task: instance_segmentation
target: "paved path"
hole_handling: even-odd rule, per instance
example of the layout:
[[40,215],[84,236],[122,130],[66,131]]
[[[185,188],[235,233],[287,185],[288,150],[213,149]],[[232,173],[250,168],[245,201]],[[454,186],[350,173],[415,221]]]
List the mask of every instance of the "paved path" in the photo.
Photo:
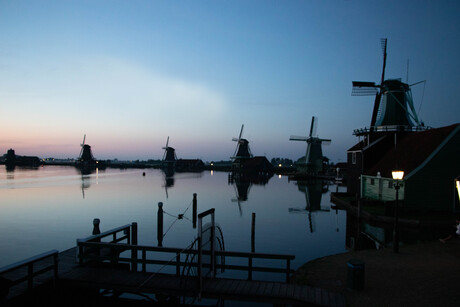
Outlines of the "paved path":
[[[355,251],[347,253],[329,256],[317,259],[307,263],[298,270],[295,277],[296,281],[312,286],[325,288],[334,291],[344,291],[347,305],[354,306],[460,306],[460,239],[449,240],[446,244],[434,241],[410,245],[402,245],[398,254],[393,253],[393,249]],[[365,288],[361,291],[355,291],[347,290],[347,260],[358,259],[365,262]]]

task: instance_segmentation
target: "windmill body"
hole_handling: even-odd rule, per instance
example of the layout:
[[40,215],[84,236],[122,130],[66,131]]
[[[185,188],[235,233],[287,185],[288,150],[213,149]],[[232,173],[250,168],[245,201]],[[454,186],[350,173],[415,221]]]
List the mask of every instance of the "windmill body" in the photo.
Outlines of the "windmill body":
[[161,148],[165,150],[162,161],[162,165],[165,167],[169,168],[173,168],[175,166],[177,158],[175,151],[175,149],[169,146],[169,137],[168,135],[167,141],[165,147]]
[[85,134],[81,146],[82,147],[80,153],[78,160],[81,164],[89,165],[95,163],[96,163],[96,161],[92,153],[91,146],[87,144],[85,144],[86,136]]
[[237,142],[237,144],[233,156],[230,158],[233,160],[232,165],[232,172],[239,172],[254,173],[264,175],[272,174],[274,172],[274,168],[272,164],[268,161],[266,157],[262,156],[258,156],[254,157],[250,149],[248,140],[243,138],[242,137],[244,127],[244,123],[241,128],[240,133],[238,138],[234,138],[231,140]]
[[322,139],[316,136],[316,132],[318,120],[317,117],[313,116],[310,128],[310,132],[308,137],[296,136],[291,136],[290,139],[292,141],[303,141],[307,143],[306,155],[298,160],[297,164],[298,166],[298,172],[306,174],[310,176],[316,176],[321,175],[324,170],[324,162],[325,158],[322,151],[322,144],[328,144],[332,141],[329,139]]
[[97,161],[94,157],[92,151],[91,146],[85,143],[86,137],[86,135],[84,135],[83,141],[81,145],[81,149],[79,157],[76,163],[76,167],[80,168],[82,172],[82,174],[89,174],[93,172],[97,169],[102,169],[106,167],[104,161]]
[[412,97],[411,86],[419,83],[409,85],[404,83],[399,79],[385,79],[385,72],[387,53],[387,39],[381,39],[383,55],[383,66],[380,85],[373,82],[353,81],[352,96],[366,96],[375,95],[374,106],[369,128],[356,129],[353,135],[364,137],[368,144],[378,138],[383,134],[398,132],[402,132],[419,131],[429,129],[429,127],[425,127],[416,114]]

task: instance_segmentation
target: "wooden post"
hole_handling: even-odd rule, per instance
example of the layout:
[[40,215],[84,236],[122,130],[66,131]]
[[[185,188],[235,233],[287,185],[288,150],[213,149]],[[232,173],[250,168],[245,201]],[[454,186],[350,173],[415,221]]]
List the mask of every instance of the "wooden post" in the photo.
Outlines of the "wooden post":
[[95,218],[94,220],[93,218],[93,229],[92,234],[95,235],[100,234],[101,232],[99,227],[100,223],[100,219],[99,218]]
[[[256,215],[254,211],[252,214],[251,233],[251,253],[254,253],[255,251],[255,221]],[[249,261],[248,266],[249,266],[248,275],[248,280],[252,280],[252,270],[253,260],[252,255],[251,255],[248,260]]]
[[215,277],[216,277],[215,263],[215,240],[216,242],[215,233],[215,221],[214,214],[215,213],[211,214],[211,240],[210,244],[211,252],[211,264],[212,276]]
[[197,195],[195,192],[193,195],[193,229],[196,229],[197,223]]
[[290,259],[287,259],[286,278],[286,283],[289,283],[290,281]]
[[162,247],[163,235],[163,211],[162,206],[163,208],[163,203],[161,202],[158,203],[157,223],[157,234],[158,246],[161,247]]
[[176,276],[180,276],[180,252],[177,252],[176,255]]
[[252,218],[251,235],[251,252],[254,253],[255,251],[255,224],[256,214],[254,211],[252,214]]
[[[138,243],[138,226],[136,222],[133,222],[131,225],[131,245],[137,245]],[[131,270],[135,272],[135,271],[137,271],[138,262],[137,264],[138,255],[138,251],[136,248],[132,248],[134,249],[131,249],[131,257],[133,260],[131,267]]]
[[29,291],[32,290],[33,286],[33,262],[32,262],[28,264],[28,289]]
[[54,273],[53,278],[54,276],[53,285],[55,287],[56,287],[58,278],[58,261],[59,261],[58,257],[58,253],[56,252],[53,256],[53,269]]

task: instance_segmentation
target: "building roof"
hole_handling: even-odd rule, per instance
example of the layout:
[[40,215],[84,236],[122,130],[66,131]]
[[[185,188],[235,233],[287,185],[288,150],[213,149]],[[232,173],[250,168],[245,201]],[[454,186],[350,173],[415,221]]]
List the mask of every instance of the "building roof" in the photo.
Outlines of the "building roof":
[[382,176],[391,178],[391,171],[398,168],[405,171],[405,174],[408,174],[414,170],[424,162],[442,143],[460,124],[456,124],[448,126],[442,127],[419,132],[408,133],[399,139],[397,148],[392,148],[372,167],[366,172],[366,175],[376,175],[379,171]]

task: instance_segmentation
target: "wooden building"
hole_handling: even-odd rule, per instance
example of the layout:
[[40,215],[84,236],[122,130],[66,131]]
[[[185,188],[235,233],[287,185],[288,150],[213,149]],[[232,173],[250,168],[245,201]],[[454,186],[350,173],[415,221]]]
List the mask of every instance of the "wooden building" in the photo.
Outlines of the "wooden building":
[[347,151],[347,184],[348,192],[355,193],[358,197],[371,199],[385,202],[394,200],[396,194],[391,174],[392,170],[402,170],[405,174],[399,194],[399,198],[403,200],[404,208],[434,211],[451,211],[455,209],[456,191],[456,179],[460,174],[460,123],[435,129],[425,126],[416,114],[412,98],[411,85],[404,83],[399,79],[385,79],[386,48],[387,40],[382,39],[382,48],[384,55],[381,83],[354,81],[352,95],[375,95],[374,106],[370,126],[365,128],[355,130],[353,134],[360,138],[359,142]]

